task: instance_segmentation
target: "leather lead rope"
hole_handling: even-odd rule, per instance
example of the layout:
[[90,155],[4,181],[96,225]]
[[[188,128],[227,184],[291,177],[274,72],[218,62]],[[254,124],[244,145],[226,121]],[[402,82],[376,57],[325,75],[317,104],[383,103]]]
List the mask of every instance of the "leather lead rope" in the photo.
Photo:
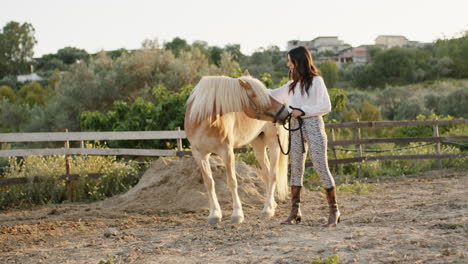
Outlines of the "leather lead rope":
[[[282,145],[280,141],[279,135],[277,132],[277,137],[278,143],[280,147],[281,153],[284,155],[289,155],[291,148],[291,138],[292,132],[299,130],[300,130],[301,140],[302,149],[302,153],[305,153],[305,149],[303,131],[302,127],[303,123],[303,119],[300,116],[296,118],[298,122],[298,127],[296,128],[291,128],[292,120],[293,116],[289,113],[286,119],[289,122],[284,122],[283,126],[286,131],[287,129],[288,133],[288,148],[286,152],[283,149]],[[305,114],[301,109],[295,108],[294,108],[290,106],[290,108],[294,110],[298,110],[302,112]],[[288,123],[290,127],[286,127],[286,123]]]

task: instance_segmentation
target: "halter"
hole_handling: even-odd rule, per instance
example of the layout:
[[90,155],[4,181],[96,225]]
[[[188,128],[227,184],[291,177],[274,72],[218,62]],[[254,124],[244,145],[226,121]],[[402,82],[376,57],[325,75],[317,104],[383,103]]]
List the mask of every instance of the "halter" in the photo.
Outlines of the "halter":
[[283,125],[288,117],[288,113],[287,109],[285,112],[286,106],[287,105],[283,104],[282,105],[278,111],[274,114],[266,111],[260,110],[259,109],[253,100],[248,96],[249,101],[251,106],[254,110],[256,119],[260,119],[260,115],[265,115],[270,117],[273,118],[273,123],[275,123],[279,120]]

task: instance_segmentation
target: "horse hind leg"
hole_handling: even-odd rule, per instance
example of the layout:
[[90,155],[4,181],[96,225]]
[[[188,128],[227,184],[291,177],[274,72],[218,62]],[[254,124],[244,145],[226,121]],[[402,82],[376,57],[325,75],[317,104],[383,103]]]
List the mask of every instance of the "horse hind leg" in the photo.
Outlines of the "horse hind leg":
[[212,174],[209,159],[211,153],[201,153],[196,150],[192,150],[193,156],[196,161],[202,175],[207,192],[209,200],[210,209],[210,213],[208,217],[208,224],[212,225],[216,225],[221,221],[222,217],[222,212],[216,195],[215,188],[215,183]]
[[241,202],[238,193],[238,186],[236,177],[235,166],[235,158],[234,153],[232,148],[228,147],[219,153],[218,153],[223,160],[226,168],[227,183],[232,195],[233,205],[233,211],[231,217],[231,224],[238,224],[244,222],[244,216]]

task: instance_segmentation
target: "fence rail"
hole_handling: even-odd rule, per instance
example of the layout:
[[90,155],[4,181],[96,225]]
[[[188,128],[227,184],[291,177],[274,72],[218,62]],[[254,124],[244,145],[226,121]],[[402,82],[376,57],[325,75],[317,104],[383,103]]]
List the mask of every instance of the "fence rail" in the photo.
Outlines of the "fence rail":
[[468,124],[468,119],[457,119],[455,120],[422,120],[400,121],[361,121],[353,122],[333,123],[329,123],[325,124],[325,127],[330,129],[335,128],[352,128],[373,127],[389,127],[412,126],[426,126],[430,125],[432,126],[437,125],[441,126],[442,125],[451,125],[464,124]]
[[[326,129],[331,129],[331,139],[328,143],[328,147],[335,151],[335,146],[357,145],[357,157],[350,158],[329,160],[329,164],[338,164],[380,160],[402,160],[425,159],[437,159],[467,157],[468,153],[440,154],[440,143],[452,141],[468,141],[468,136],[438,136],[438,126],[468,124],[468,119],[460,119],[458,120],[403,121],[389,121],[359,122],[331,123],[325,124]],[[191,151],[182,150],[182,139],[186,138],[185,132],[179,129],[175,131],[101,132],[62,132],[40,133],[0,133],[0,143],[29,142],[65,142],[65,148],[23,149],[0,150],[0,157],[41,155],[65,155],[67,159],[69,155],[104,155],[127,156],[180,156],[191,155]],[[154,140],[156,139],[177,139],[177,150],[157,149],[115,149],[77,148],[68,148],[68,141],[120,140]],[[363,156],[362,145],[378,143],[408,143],[411,142],[431,142],[436,143],[435,154]],[[372,127],[400,127],[403,126],[433,126],[434,133],[432,137],[381,138],[361,138],[361,128]],[[344,128],[351,128],[356,129],[356,138],[351,140],[335,140],[334,130]],[[23,178],[0,178],[0,186],[26,183],[29,179]],[[68,181],[78,178],[72,175],[67,168],[67,174],[60,177]],[[244,151],[237,148],[236,152]],[[41,181],[39,176],[35,181]],[[91,177],[99,177],[95,175]]]
[[185,131],[178,130],[176,131],[141,131],[133,132],[129,131],[119,132],[60,132],[38,133],[0,133],[0,142],[46,142],[69,141],[81,141],[104,140],[143,140],[166,139],[175,139],[186,138]]
[[358,144],[363,144],[386,143],[399,143],[422,142],[440,142],[459,141],[463,141],[468,140],[468,136],[449,136],[445,137],[417,137],[395,138],[371,138],[347,140],[334,141],[328,142],[328,147]]

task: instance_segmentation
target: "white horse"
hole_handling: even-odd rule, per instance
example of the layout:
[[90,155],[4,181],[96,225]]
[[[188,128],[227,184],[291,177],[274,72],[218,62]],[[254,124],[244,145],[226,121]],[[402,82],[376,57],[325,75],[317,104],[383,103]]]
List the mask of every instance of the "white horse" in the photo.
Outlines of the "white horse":
[[263,180],[266,185],[266,198],[262,212],[263,217],[273,217],[277,205],[275,201],[275,187],[278,191],[278,198],[283,201],[287,194],[287,157],[280,154],[277,132],[283,144],[287,144],[287,133],[280,125],[275,126],[276,121],[285,119],[288,113],[284,106],[268,95],[268,91],[260,81],[249,76],[244,75],[238,79],[222,76],[213,76],[203,77],[192,92],[187,102],[187,108],[185,116],[185,130],[187,137],[190,142],[193,156],[197,163],[202,174],[209,199],[210,211],[208,218],[208,224],[216,224],[221,221],[222,213],[215,191],[215,183],[212,176],[209,160],[211,153],[215,153],[221,157],[226,167],[228,186],[232,194],[233,210],[231,217],[231,223],[241,223],[245,219],[237,189],[234,149],[248,144],[252,146],[256,157],[261,167]]

